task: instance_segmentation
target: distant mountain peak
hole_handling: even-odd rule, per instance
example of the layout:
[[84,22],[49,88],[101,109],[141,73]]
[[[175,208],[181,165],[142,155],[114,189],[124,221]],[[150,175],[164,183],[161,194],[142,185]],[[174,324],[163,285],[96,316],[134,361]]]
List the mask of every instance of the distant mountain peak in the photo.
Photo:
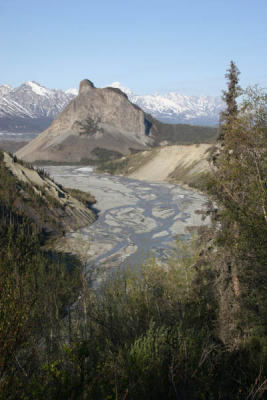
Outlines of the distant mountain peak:
[[119,89],[128,95],[129,100],[140,107],[146,112],[165,123],[184,123],[198,125],[217,125],[219,120],[219,115],[223,108],[224,104],[220,97],[204,96],[186,96],[174,91],[163,94],[156,93],[144,95],[137,95],[130,89],[125,87],[119,82],[113,82],[110,86]]
[[66,90],[65,93],[68,94],[75,96],[79,95],[78,94],[78,90],[75,88],[70,88]]
[[65,92],[61,90],[47,88],[34,81],[28,81],[16,88],[14,88],[5,84],[0,87],[0,131],[9,132],[40,132],[48,127],[52,121],[66,106],[76,95],[73,89]]
[[43,86],[42,86],[38,83],[34,81],[26,81],[22,86],[22,87],[24,86],[28,87],[35,93],[40,96],[48,96],[51,92],[51,91]]

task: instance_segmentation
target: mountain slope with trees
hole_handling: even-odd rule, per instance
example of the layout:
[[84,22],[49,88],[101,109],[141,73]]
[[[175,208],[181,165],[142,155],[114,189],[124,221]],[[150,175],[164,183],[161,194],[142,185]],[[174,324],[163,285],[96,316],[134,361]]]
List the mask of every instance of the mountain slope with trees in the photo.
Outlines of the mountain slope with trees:
[[88,194],[73,191],[69,192],[53,182],[43,170],[36,170],[30,165],[26,164],[7,154],[0,152],[0,395],[1,399],[24,399],[24,386],[23,377],[28,377],[37,366],[46,362],[50,354],[55,348],[54,339],[58,333],[62,319],[66,313],[66,308],[77,299],[80,288],[80,278],[83,266],[79,260],[69,254],[58,253],[52,250],[52,243],[48,246],[51,250],[44,250],[44,246],[51,237],[59,236],[68,231],[93,222],[96,217],[91,208],[95,200]]

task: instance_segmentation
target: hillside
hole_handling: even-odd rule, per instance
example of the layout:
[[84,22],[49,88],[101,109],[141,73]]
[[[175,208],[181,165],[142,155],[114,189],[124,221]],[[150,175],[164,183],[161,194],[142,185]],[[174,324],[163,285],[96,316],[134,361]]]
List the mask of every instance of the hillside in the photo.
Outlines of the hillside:
[[152,181],[166,181],[190,185],[190,186],[199,187],[202,181],[210,170],[208,159],[211,148],[211,144],[204,144],[182,145],[175,145],[155,148],[152,150],[148,150],[124,157],[118,160],[107,162],[99,167],[99,171],[106,171],[113,174],[121,174],[134,179]]
[[[72,253],[64,253],[60,250],[54,250],[54,239],[67,232],[94,221],[96,216],[91,209],[94,198],[78,192],[74,193],[77,197],[72,196],[67,190],[57,185],[41,170],[37,171],[5,153],[0,152],[0,309],[0,399],[20,399],[24,397],[23,393],[26,383],[17,385],[20,373],[23,369],[23,376],[32,376],[38,365],[44,359],[40,352],[42,348],[48,358],[52,348],[52,339],[57,332],[66,314],[66,307],[77,299],[81,286],[82,262]],[[30,374],[24,372],[31,370]],[[78,200],[79,196],[83,202]]]
[[95,201],[93,197],[88,195],[86,200],[80,201],[78,192],[76,198],[66,189],[56,184],[42,169],[36,170],[31,166],[20,162],[16,157],[12,157],[6,153],[0,152],[0,199],[2,207],[9,209],[14,213],[28,218],[38,229],[42,235],[47,236],[62,234],[63,232],[77,229],[82,226],[92,223],[95,219],[95,214],[91,208]]
[[131,153],[132,151],[148,149],[160,144],[191,143],[209,142],[215,139],[218,131],[214,128],[185,125],[174,125],[161,123],[142,111],[137,105],[131,103],[126,95],[120,89],[110,88],[99,89],[94,87],[93,83],[88,80],[83,80],[80,84],[79,95],[72,100],[64,110],[53,122],[49,128],[17,152],[18,157],[31,162],[39,160],[61,162],[84,162],[93,163],[99,160],[105,160],[117,158],[122,155]]

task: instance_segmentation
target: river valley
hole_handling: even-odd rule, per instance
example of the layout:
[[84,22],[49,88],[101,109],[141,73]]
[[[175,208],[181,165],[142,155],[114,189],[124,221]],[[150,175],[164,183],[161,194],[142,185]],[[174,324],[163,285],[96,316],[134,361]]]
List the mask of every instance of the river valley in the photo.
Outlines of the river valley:
[[209,223],[207,218],[203,221],[200,211],[205,209],[206,197],[194,191],[185,189],[179,186],[166,183],[148,182],[103,174],[95,174],[90,167],[60,166],[50,166],[45,168],[55,181],[67,187],[88,191],[95,196],[97,200],[96,207],[99,212],[97,221],[91,225],[67,234],[65,239],[68,244],[68,250],[80,253],[86,264],[86,273],[91,273],[95,284],[120,266],[131,266],[135,267],[149,257],[154,257],[164,260],[173,254],[177,237],[185,237],[189,234],[188,227],[196,226]]

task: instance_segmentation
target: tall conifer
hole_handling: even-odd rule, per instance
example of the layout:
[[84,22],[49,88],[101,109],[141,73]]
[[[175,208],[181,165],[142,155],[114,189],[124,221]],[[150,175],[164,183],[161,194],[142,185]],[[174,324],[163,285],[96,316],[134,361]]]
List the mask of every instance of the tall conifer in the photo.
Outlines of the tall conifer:
[[232,123],[234,118],[237,117],[238,111],[237,98],[241,93],[241,88],[238,83],[239,81],[239,77],[240,73],[235,63],[231,60],[230,66],[225,75],[227,81],[227,85],[228,89],[224,91],[222,97],[226,105],[226,109],[221,113],[220,126],[220,130],[219,141],[223,143],[225,134],[226,134],[230,124]]

